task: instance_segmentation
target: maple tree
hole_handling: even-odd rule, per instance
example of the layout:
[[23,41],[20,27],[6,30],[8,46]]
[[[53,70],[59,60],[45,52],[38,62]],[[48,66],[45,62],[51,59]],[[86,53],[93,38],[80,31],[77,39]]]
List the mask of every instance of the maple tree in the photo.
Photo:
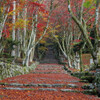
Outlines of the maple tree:
[[[99,2],[95,0],[77,0],[71,1],[73,0],[68,0],[68,2],[64,0],[58,1],[60,0],[51,0],[51,4],[50,1],[46,1],[30,0],[31,1],[25,0],[8,0],[6,1],[2,1],[0,7],[1,5],[0,16],[0,23],[3,24],[0,30],[1,37],[10,38],[14,41],[11,42],[18,41],[20,41],[20,43],[13,46],[12,52],[14,51],[13,55],[12,53],[11,53],[14,58],[21,57],[23,60],[23,64],[28,66],[28,63],[33,60],[36,45],[41,41],[47,32],[48,34],[52,33],[52,35],[58,44],[61,51],[68,61],[69,62],[69,66],[72,67],[72,62],[74,62],[74,65],[78,60],[78,63],[74,66],[78,66],[77,64],[81,63],[81,57],[82,51],[88,43],[90,47],[89,51],[90,51],[96,65],[96,55],[93,54],[98,51],[97,48],[99,48],[98,45],[99,39],[96,38],[100,37],[98,35],[99,27],[98,29],[99,16],[98,18],[99,9]],[[93,34],[93,26],[95,26],[94,31],[95,29],[95,34]],[[1,43],[1,51],[3,51],[3,46]],[[82,42],[84,42],[82,46],[80,46]],[[77,55],[78,59],[75,59]],[[68,6],[68,9],[65,7]]]
[[[97,51],[99,51],[98,46],[97,46],[99,41],[98,38],[99,37],[98,34],[99,30],[97,23],[96,25],[93,24],[96,22],[99,22],[99,16],[98,18],[99,10],[99,3],[98,1],[94,2],[94,0],[83,0],[77,1],[79,0],[73,0],[75,1],[68,0],[68,2],[67,2],[63,0],[61,2],[56,0],[54,4],[55,11],[54,9],[51,20],[51,26],[50,31],[56,40],[62,52],[65,57],[69,61],[69,65],[71,68],[71,63],[75,61],[81,64],[81,60],[82,50],[84,50],[87,45],[91,46],[87,49],[91,52],[91,54],[94,60],[95,66],[99,66],[97,64]],[[98,31],[94,31],[94,34],[93,31],[94,26],[96,26],[95,29],[96,30],[98,30]],[[77,51],[73,50],[75,51],[72,51],[72,47],[74,49],[76,48]],[[66,4],[68,7],[68,9],[66,9]],[[55,27],[59,25],[59,28],[57,28]],[[81,66],[76,64],[75,66]],[[71,19],[72,17],[73,21]],[[93,35],[94,37],[91,36]],[[63,8],[63,12],[62,10]],[[94,42],[94,46],[93,44]],[[82,43],[82,47],[81,45]],[[74,53],[76,52],[76,54]],[[76,56],[78,57],[75,57]],[[79,59],[76,59],[77,58]]]
[[[52,12],[52,4],[53,4],[53,0],[51,0],[51,5],[50,5],[51,7],[50,7],[50,10],[48,16],[47,16],[47,21],[44,29],[41,36],[40,36],[40,38],[36,41],[36,35],[38,34],[36,32],[37,32],[37,25],[38,25],[38,12],[37,12],[37,8],[35,12],[33,12],[33,23],[32,23],[32,32],[31,35],[26,53],[26,57],[24,62],[24,64],[28,66],[28,62],[29,62],[29,56],[30,56],[30,53],[32,51],[31,57],[33,59],[33,56],[34,56],[34,50],[35,50],[35,47],[40,41],[46,33],[49,25],[49,19],[50,19],[51,13]],[[39,10],[44,12],[45,10],[42,8],[42,10],[40,9]],[[37,6],[40,6],[40,8],[42,7],[40,5],[37,5]],[[36,13],[36,14],[35,13]],[[35,14],[35,15],[34,15]]]
[[[23,64],[28,66],[29,61],[32,61],[34,56],[35,47],[40,41],[43,38],[47,31],[49,25],[49,21],[52,10],[52,6],[53,0],[50,1],[49,3],[51,7],[50,10],[48,7],[48,11],[46,11],[45,6],[42,1],[34,0],[36,1],[18,0],[8,0],[1,3],[4,4],[0,6],[2,6],[0,12],[1,10],[1,14],[0,14],[2,19],[0,24],[1,24],[0,34],[0,38],[11,38],[12,40],[12,42],[17,41],[21,42],[20,43],[16,45],[13,45],[12,51],[11,54],[16,60],[17,57],[21,57],[23,60]],[[4,6],[5,8],[5,9],[3,8]],[[3,13],[4,15],[4,16],[2,15]],[[3,52],[2,49],[1,51]],[[3,44],[2,45],[3,47]]]
[[[75,25],[71,19],[69,14],[68,11],[67,9],[66,11],[66,5],[67,3],[63,1],[62,5],[60,4],[59,3],[60,2],[55,2],[58,4],[56,4],[53,6],[57,5],[57,6],[53,12],[51,20],[51,27],[49,32],[53,34],[52,35],[55,39],[58,44],[60,49],[61,49],[62,54],[64,55],[68,62],[69,67],[72,67],[72,62],[76,63],[75,67],[76,66],[77,69],[77,65],[78,67],[79,70],[79,67],[77,64],[77,61],[74,60],[76,60],[74,56],[74,51],[72,49],[73,45],[71,45],[73,42],[77,40],[77,41],[81,41],[77,39],[81,36],[79,35],[75,35],[73,34],[78,33],[78,29],[76,25]],[[63,8],[63,12],[62,10]],[[72,30],[73,28],[73,32]]]
[[[88,17],[87,20],[86,20],[84,12],[84,7],[87,8],[88,7],[89,9],[89,7],[92,9],[93,9],[95,8],[92,8],[91,8],[91,6],[92,4],[92,7],[93,7],[93,4],[95,2],[91,1],[91,3],[89,0],[87,1],[83,0],[81,6],[80,12],[80,16],[78,19],[77,15],[76,17],[71,8],[71,0],[68,0],[68,9],[70,13],[72,18],[76,24],[77,24],[80,29],[82,34],[85,41],[89,46],[90,51],[94,61],[95,66],[99,66],[98,63],[100,62],[97,61],[98,57],[97,59],[98,46],[97,46],[99,42],[98,39],[98,33],[99,32],[95,31],[97,27],[96,26],[98,24],[96,22],[99,22],[97,21],[98,19],[97,15],[99,14],[99,1],[97,0],[96,3],[96,7],[95,12],[97,13],[93,14],[97,16],[94,16],[95,22],[96,24],[96,25],[95,25],[94,24],[94,20],[92,23],[92,25],[94,25],[95,27],[95,28],[93,26],[93,28],[90,29],[93,29],[94,28],[94,29],[93,33],[94,31],[93,35],[94,33],[95,45],[94,47],[93,44],[91,42],[90,36],[88,34],[89,31],[87,29],[87,25],[88,27],[87,23],[91,18],[92,17]],[[87,11],[86,9],[85,13]]]

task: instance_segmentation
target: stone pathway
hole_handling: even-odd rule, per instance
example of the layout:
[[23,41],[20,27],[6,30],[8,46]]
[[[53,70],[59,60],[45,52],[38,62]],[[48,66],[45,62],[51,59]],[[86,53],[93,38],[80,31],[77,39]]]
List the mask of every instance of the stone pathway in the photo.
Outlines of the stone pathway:
[[63,65],[53,64],[40,64],[36,69],[29,74],[17,76],[15,77],[5,79],[1,81],[0,82],[0,100],[100,100],[98,97],[91,95],[87,95],[83,94],[84,89],[80,88],[86,83],[79,82],[81,81],[77,78],[70,75],[64,70]]

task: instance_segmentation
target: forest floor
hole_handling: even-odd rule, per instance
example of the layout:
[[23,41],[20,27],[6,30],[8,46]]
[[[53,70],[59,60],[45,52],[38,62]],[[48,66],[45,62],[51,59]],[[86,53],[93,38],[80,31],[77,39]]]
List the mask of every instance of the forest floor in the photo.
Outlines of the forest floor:
[[100,100],[97,96],[91,95],[87,95],[82,93],[82,91],[85,91],[80,87],[85,84],[87,83],[79,82],[81,80],[77,78],[72,76],[64,70],[63,65],[55,64],[41,64],[37,66],[37,68],[33,71],[32,71],[28,74],[17,76],[5,79],[0,81],[0,100]]

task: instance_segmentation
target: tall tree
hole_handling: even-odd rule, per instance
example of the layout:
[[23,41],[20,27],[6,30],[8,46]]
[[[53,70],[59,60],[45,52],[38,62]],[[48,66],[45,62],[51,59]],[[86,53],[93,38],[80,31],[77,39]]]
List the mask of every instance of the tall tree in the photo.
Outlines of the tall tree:
[[26,52],[25,58],[23,62],[23,66],[24,65],[28,66],[29,65],[29,61],[31,55],[32,57],[33,59],[33,54],[35,53],[32,53],[32,56],[31,53],[32,52],[34,51],[35,47],[40,41],[44,36],[46,34],[49,24],[49,22],[52,10],[53,0],[51,0],[50,10],[47,18],[48,19],[46,23],[46,25],[42,33],[40,34],[42,34],[40,38],[36,41],[37,30],[38,16],[38,11],[40,6],[40,11],[44,11],[40,4],[36,3],[33,2],[33,4],[37,5],[39,7],[37,8],[36,6],[36,9],[32,11],[33,16],[32,17],[32,27],[31,25],[32,29],[31,34],[29,38],[29,41],[28,46]]
[[[16,8],[16,1],[14,0],[13,3],[13,12],[12,21],[13,25],[12,34],[12,40],[15,41],[15,36],[16,38],[15,34],[16,35],[15,27],[16,17],[16,10],[15,12]],[[16,55],[15,46],[14,44],[12,52],[12,56],[15,56]]]
[[[97,67],[98,66],[97,57],[97,53],[98,49],[97,51],[98,37],[97,39],[98,36],[96,34],[97,34],[96,30],[94,33],[95,36],[96,35],[96,36],[96,38],[94,38],[96,42],[95,41],[95,45],[92,44],[91,41],[89,34],[88,36],[87,24],[87,20],[91,19],[91,17],[86,20],[84,16],[83,17],[84,13],[83,10],[84,12],[84,5],[87,6],[89,6],[91,9],[90,5],[92,5],[90,3],[92,2],[88,1],[82,0],[82,2],[80,10],[80,15],[78,19],[77,15],[76,17],[71,8],[72,7],[71,4],[71,0],[68,0],[68,9],[71,16],[74,21],[78,26],[79,27],[84,38],[84,39],[88,45],[92,56],[94,61],[95,66]],[[96,3],[97,3],[99,3],[97,4],[96,4],[97,8],[96,6],[96,11],[97,13],[98,11],[99,7],[98,9],[99,5],[98,7],[99,4],[100,3],[98,2],[99,0],[97,0]],[[97,14],[96,12],[96,18],[95,16],[96,20],[99,18],[97,18]]]

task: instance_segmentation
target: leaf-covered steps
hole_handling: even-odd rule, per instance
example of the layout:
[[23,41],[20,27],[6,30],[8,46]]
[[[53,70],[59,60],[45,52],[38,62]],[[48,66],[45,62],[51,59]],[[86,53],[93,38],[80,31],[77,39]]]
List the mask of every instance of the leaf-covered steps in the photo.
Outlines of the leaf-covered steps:
[[20,86],[24,86],[28,87],[32,86],[33,87],[61,87],[74,88],[78,88],[78,85],[74,84],[33,84],[35,83],[30,84],[26,84],[12,83],[0,83],[0,85],[9,86],[18,86],[16,87]]

